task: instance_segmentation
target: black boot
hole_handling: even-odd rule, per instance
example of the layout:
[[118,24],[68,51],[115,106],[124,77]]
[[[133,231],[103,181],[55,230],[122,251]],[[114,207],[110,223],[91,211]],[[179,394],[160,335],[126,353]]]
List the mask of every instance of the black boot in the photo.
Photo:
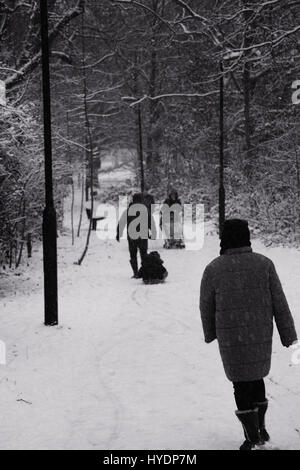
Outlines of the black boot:
[[246,439],[244,443],[240,446],[240,450],[251,450],[257,445],[261,444],[259,429],[258,408],[252,410],[240,411],[236,411],[236,415],[242,424],[243,426],[244,432]]
[[131,259],[130,262],[131,266],[133,270],[133,275],[132,277],[136,279],[139,277],[138,274],[138,264],[136,259]]
[[255,405],[258,409],[258,414],[259,426],[260,436],[263,443],[267,442],[271,439],[265,427],[265,415],[268,408],[268,400],[265,401],[256,403]]

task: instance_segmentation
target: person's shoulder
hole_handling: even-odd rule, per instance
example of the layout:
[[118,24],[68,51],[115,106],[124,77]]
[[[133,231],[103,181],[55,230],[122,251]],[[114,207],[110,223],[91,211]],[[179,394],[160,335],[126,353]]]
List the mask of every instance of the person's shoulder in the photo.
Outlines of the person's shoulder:
[[254,259],[262,264],[263,264],[267,265],[272,266],[273,264],[272,260],[266,256],[260,253],[254,252],[251,253],[251,254],[253,258]]
[[205,272],[209,274],[210,273],[214,272],[222,263],[224,259],[224,257],[223,256],[219,256],[215,258],[206,266],[205,271]]

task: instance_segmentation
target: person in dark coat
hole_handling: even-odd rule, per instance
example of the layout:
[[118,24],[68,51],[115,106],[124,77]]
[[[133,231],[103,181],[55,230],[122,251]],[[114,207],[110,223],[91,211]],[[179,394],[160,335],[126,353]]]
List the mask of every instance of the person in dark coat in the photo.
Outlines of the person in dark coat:
[[[148,241],[149,237],[156,239],[156,231],[155,222],[150,208],[145,204],[143,196],[141,193],[135,193],[132,200],[127,209],[121,216],[117,229],[116,239],[119,243],[126,225],[127,225],[127,235],[130,258],[130,262],[133,272],[133,278],[139,278],[138,270],[138,261],[137,256],[139,251],[141,260],[142,262],[148,251]],[[141,217],[143,222],[140,224],[140,218]]]
[[161,230],[163,229],[167,237],[164,244],[164,248],[185,248],[182,238],[182,204],[180,199],[176,190],[172,189],[169,194],[168,198],[164,202],[160,212],[160,226]]
[[155,200],[153,195],[149,193],[148,188],[145,184],[145,186],[143,192],[142,191],[143,203],[146,205],[147,209],[151,211],[151,205],[152,207],[155,203]]
[[236,414],[243,426],[246,439],[240,448],[242,450],[250,450],[257,444],[262,444],[270,439],[265,427],[265,415],[268,405],[265,393],[264,377],[269,374],[271,363],[273,324],[274,318],[283,346],[288,347],[298,340],[292,316],[273,262],[266,257],[252,251],[248,223],[238,219],[225,221],[221,239],[221,255],[210,263],[205,269],[201,283],[200,308],[205,340],[208,344],[217,338],[223,364],[227,378],[233,383],[237,409]]

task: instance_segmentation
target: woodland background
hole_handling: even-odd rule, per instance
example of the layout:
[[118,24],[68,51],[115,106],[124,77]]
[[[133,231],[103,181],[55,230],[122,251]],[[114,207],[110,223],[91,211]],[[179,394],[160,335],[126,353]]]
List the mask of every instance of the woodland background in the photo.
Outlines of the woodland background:
[[[253,230],[268,243],[300,244],[300,148],[299,117],[300,107],[292,104],[292,82],[300,77],[300,1],[292,0],[184,0],[48,0],[50,28],[54,171],[56,206],[60,222],[63,215],[63,198],[80,186],[83,196],[93,168],[95,184],[102,160],[110,155],[115,167],[134,166],[137,186],[139,181],[140,131],[142,136],[146,182],[158,202],[163,199],[170,187],[176,187],[184,202],[204,202],[209,216],[215,220],[218,211],[219,167],[219,88],[221,73],[225,82],[225,162],[226,216],[247,217]],[[39,2],[34,0],[0,0],[0,79],[7,85],[7,106],[0,106],[0,255],[2,264],[18,267],[33,241],[41,239],[41,222],[44,198],[41,60],[40,43]],[[112,188],[106,199],[113,200],[132,187],[132,182],[126,181],[122,187]]]

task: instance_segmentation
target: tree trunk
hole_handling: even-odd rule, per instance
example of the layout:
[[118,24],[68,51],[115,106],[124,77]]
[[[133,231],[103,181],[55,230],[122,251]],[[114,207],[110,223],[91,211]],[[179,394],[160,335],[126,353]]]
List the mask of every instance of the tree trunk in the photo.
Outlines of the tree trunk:
[[219,158],[219,237],[221,238],[225,220],[225,198],[224,175],[224,140],[225,142],[224,133],[224,81],[223,68],[223,64],[221,61],[220,68],[220,81],[219,114],[219,137],[220,141]]
[[28,233],[27,236],[27,254],[28,258],[31,258],[32,256],[32,237],[31,233]]
[[90,124],[89,118],[87,96],[87,78],[85,64],[85,48],[84,25],[84,15],[82,15],[82,41],[83,69],[84,103],[84,108],[86,128],[87,133],[86,137],[88,144],[89,161],[90,169],[90,187],[91,209],[91,214],[86,241],[85,247],[81,256],[78,261],[78,265],[81,265],[88,251],[93,223],[94,197],[93,190],[94,168],[94,162],[93,143]]
[[[149,105],[149,127],[147,139],[147,167],[151,172],[153,174],[155,170],[155,165],[157,158],[155,141],[153,137],[154,130],[154,126],[156,122],[156,115],[157,105],[156,101],[150,100]],[[156,51],[152,51],[151,56],[150,84],[149,87],[149,96],[154,98],[156,90],[156,61],[157,63]]]
[[71,188],[71,225],[72,240],[72,244],[73,246],[75,241],[74,238],[74,208],[75,192],[73,176],[72,175]]
[[[74,244],[74,208],[75,192],[74,183],[73,172],[70,177],[71,181],[71,229],[72,243],[72,247]],[[70,140],[70,129],[69,116],[69,112],[67,112],[67,135],[68,143]],[[67,156],[70,167],[71,169],[72,167],[72,159],[70,149],[70,145],[68,144]]]
[[[252,119],[251,114],[251,62],[246,59],[249,54],[246,50],[245,55],[245,60],[243,74],[243,88],[244,102],[245,142],[246,154],[245,173],[250,182],[252,177],[254,166],[253,156],[254,156],[252,139],[253,127]],[[245,38],[244,47],[246,48],[251,45],[251,32],[250,30],[251,26],[250,19],[251,21],[252,12],[247,10],[244,11],[245,31]],[[243,3],[246,8],[252,3],[251,0],[243,0]]]
[[[142,113],[142,105],[138,104],[136,107],[135,120],[136,118],[136,143],[138,162],[140,180],[140,184],[141,192],[143,192],[145,183],[144,168],[144,161],[143,140],[143,136]],[[135,58],[134,83],[133,89],[135,97],[138,97],[140,92],[139,87],[139,80],[137,68],[138,62],[138,57],[136,53]]]
[[81,196],[80,213],[78,227],[77,234],[78,239],[80,236],[81,227],[82,221],[84,204],[85,188],[85,179],[84,172],[83,170],[81,181]]
[[[153,100],[149,100],[149,126],[147,140],[147,168],[151,175],[152,179],[156,179],[159,162],[158,141],[156,129],[156,125],[159,117],[159,101]],[[150,61],[149,91],[149,96],[152,97],[156,96],[157,92],[157,77],[158,73],[157,66],[158,68],[157,59],[157,47],[155,33],[153,33],[152,39],[152,47]],[[152,0],[152,8],[155,13],[159,14],[160,6],[164,9],[164,4],[160,5],[160,0]],[[152,25],[154,29],[158,20],[154,18]]]
[[24,243],[26,226],[26,220],[25,216],[26,212],[26,203],[25,196],[22,203],[22,224],[21,237],[21,241],[20,246],[19,253],[17,256],[16,263],[16,267],[17,269],[20,265],[22,259]]

